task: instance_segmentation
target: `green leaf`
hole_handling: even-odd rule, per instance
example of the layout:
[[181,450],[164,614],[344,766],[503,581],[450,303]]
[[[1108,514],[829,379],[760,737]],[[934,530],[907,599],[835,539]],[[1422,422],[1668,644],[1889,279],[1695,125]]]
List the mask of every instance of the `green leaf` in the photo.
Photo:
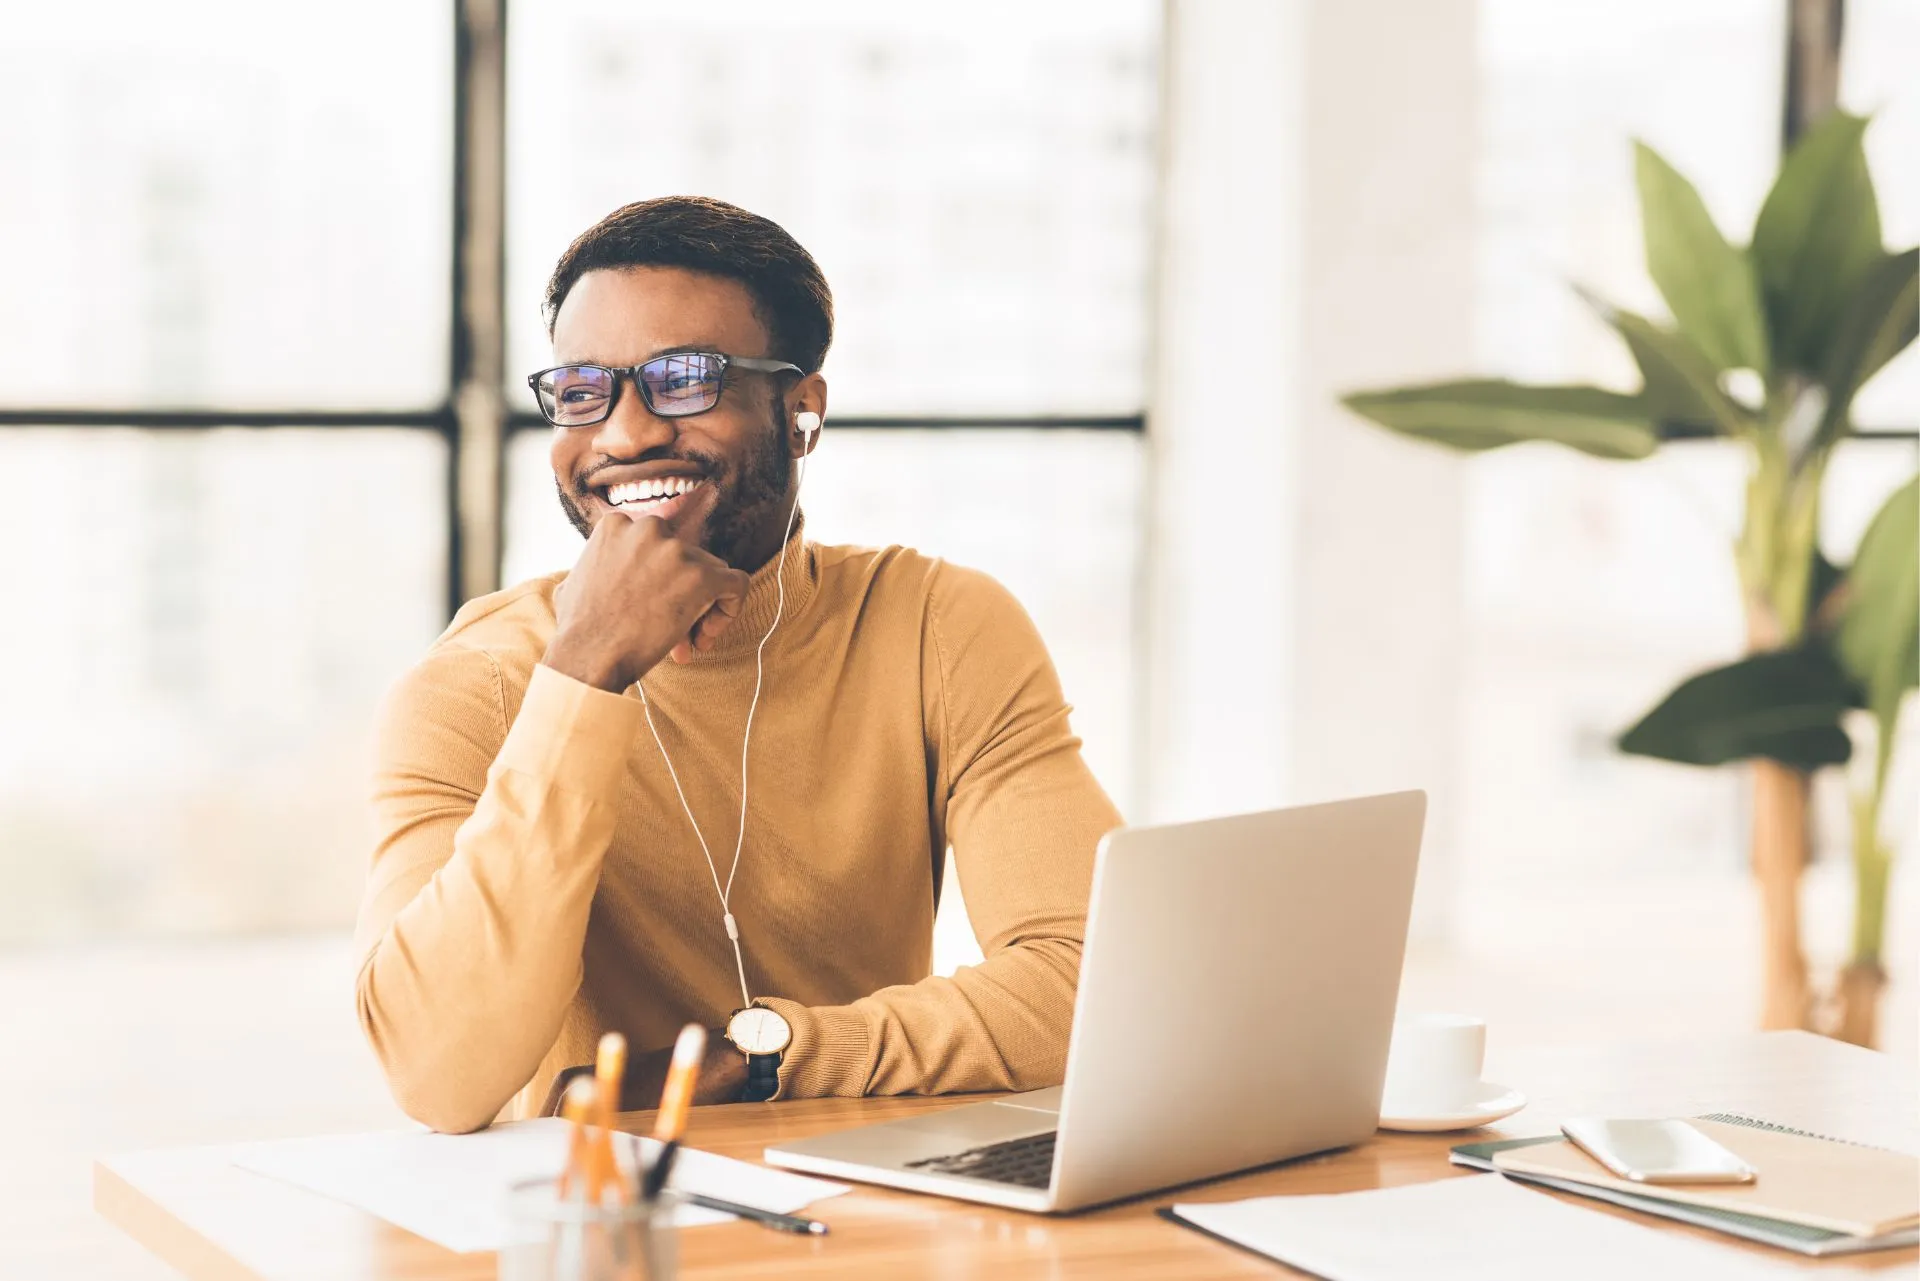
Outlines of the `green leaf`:
[[1822,439],[1836,439],[1846,424],[1853,396],[1874,374],[1920,334],[1920,247],[1897,254],[1882,255],[1870,268],[1844,310],[1830,346],[1821,379],[1828,397],[1820,428]]
[[1601,458],[1638,459],[1652,453],[1658,441],[1640,398],[1583,386],[1528,386],[1501,380],[1466,380],[1347,395],[1342,401],[1348,408],[1396,432],[1464,451],[1487,450],[1525,441],[1551,441]]
[[1717,369],[1748,368],[1768,373],[1765,321],[1752,260],[1723,237],[1693,185],[1653,149],[1636,141],[1636,175],[1640,199],[1647,266],[1681,329]]
[[1847,597],[1834,644],[1843,669],[1865,690],[1867,705],[1879,724],[1876,780],[1883,783],[1893,745],[1900,704],[1906,692],[1920,684],[1920,476],[1916,476],[1892,495],[1869,524],[1847,576]]
[[1576,286],[1576,291],[1623,337],[1645,380],[1641,398],[1664,438],[1701,435],[1703,431],[1735,436],[1745,434],[1750,426],[1744,413],[1720,387],[1715,366],[1685,334],[1658,326],[1638,314],[1616,307],[1590,291]]
[[1807,132],[1788,156],[1756,220],[1750,252],[1759,277],[1775,370],[1798,370],[1817,377],[1824,369],[1833,338],[1847,303],[1882,253],[1877,202],[1862,142],[1867,119],[1834,110]]
[[1618,740],[1622,752],[1690,764],[1713,766],[1761,756],[1804,771],[1848,760],[1852,746],[1840,723],[1842,715],[1855,701],[1853,688],[1828,649],[1818,645],[1752,655],[1738,662],[1692,675]]

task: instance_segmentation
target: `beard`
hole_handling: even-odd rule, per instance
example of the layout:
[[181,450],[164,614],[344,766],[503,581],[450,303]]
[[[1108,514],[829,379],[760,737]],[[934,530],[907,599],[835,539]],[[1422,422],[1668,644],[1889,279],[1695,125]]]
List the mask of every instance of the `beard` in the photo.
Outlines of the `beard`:
[[[785,515],[791,479],[791,461],[784,448],[776,417],[767,431],[752,438],[737,468],[730,471],[721,457],[704,451],[663,447],[622,462],[641,463],[667,461],[687,462],[697,466],[715,491],[715,504],[704,523],[699,541],[703,549],[735,568],[751,572],[759,567],[743,563],[773,521]],[[589,497],[583,475],[574,477],[571,488],[556,476],[556,494],[567,520],[585,539],[592,531],[583,506]]]

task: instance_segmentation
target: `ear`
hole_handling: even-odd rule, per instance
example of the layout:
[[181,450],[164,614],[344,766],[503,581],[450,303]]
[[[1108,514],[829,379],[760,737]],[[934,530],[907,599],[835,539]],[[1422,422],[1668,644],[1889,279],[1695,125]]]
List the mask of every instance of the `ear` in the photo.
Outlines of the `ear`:
[[[823,376],[816,372],[800,380],[784,397],[785,428],[791,456],[797,459],[811,453],[818,445],[823,433],[826,416],[827,385]],[[804,412],[810,412],[819,416],[823,425],[822,430],[816,430],[810,437],[802,433],[795,424],[796,416]]]

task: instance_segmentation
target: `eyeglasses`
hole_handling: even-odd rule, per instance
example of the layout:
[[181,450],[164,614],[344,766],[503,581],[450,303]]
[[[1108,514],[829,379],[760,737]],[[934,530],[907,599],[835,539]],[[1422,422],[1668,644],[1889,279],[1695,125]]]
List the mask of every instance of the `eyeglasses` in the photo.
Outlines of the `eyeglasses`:
[[593,364],[568,364],[540,371],[527,378],[545,418],[557,427],[587,427],[605,421],[612,413],[623,378],[632,378],[648,410],[656,416],[670,418],[690,416],[712,409],[719,401],[729,367],[768,373],[805,372],[789,362],[731,356],[715,352],[689,352],[663,355],[633,367],[610,367]]

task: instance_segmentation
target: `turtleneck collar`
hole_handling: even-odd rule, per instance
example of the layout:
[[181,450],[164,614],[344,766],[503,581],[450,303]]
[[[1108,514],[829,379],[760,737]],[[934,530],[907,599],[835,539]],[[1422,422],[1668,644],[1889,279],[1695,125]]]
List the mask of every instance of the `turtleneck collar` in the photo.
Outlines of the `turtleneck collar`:
[[[814,546],[804,538],[804,512],[796,517],[794,529],[785,548],[753,574],[743,608],[730,626],[716,639],[712,647],[693,656],[694,663],[715,661],[755,649],[779,615],[781,631],[785,631],[809,604],[817,583],[817,563]],[[780,591],[784,582],[784,612],[780,612]]]

